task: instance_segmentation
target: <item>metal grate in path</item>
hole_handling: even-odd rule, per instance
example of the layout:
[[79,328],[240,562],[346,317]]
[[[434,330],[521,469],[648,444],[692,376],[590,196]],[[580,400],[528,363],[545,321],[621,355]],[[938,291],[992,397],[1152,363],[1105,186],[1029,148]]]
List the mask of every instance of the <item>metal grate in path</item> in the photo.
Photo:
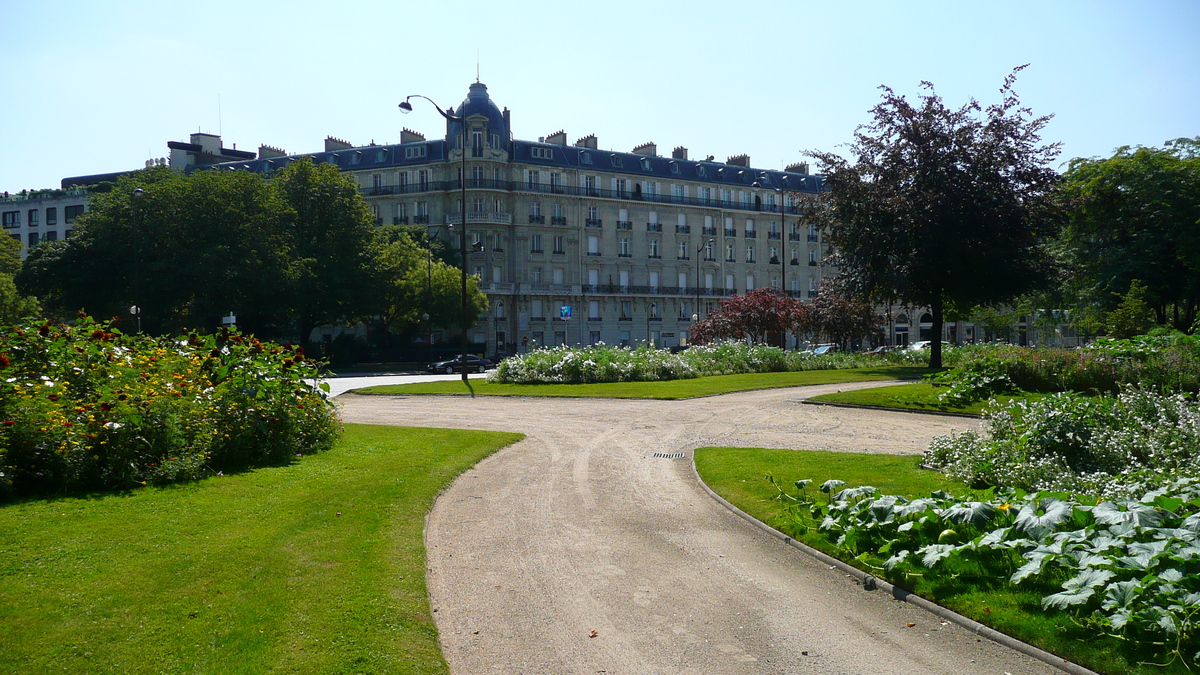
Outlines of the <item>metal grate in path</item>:
[[651,456],[655,458],[676,459],[681,459],[685,458],[686,454],[682,452],[672,453],[666,453],[656,452]]

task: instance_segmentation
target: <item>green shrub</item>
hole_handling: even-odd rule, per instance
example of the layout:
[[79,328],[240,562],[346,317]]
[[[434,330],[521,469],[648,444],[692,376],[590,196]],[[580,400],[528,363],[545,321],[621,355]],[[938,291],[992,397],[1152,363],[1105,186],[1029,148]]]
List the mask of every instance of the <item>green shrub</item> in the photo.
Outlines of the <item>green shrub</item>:
[[970,432],[934,438],[925,454],[926,463],[953,478],[978,487],[999,486],[1029,490],[1052,490],[1082,494],[1126,496],[1162,486],[1180,476],[1200,476],[1200,410],[1186,395],[1162,394],[1147,389],[1129,388],[1115,398],[1091,398],[1061,392],[1036,400],[1018,400],[988,409],[983,433]]
[[565,384],[660,381],[719,375],[859,368],[897,364],[922,363],[925,356],[900,353],[883,358],[872,355],[841,353],[817,356],[764,345],[750,345],[743,341],[723,341],[697,346],[675,353],[642,345],[635,348],[617,347],[600,344],[584,348],[564,346],[542,349],[506,359],[488,374],[488,381],[509,384]]
[[302,349],[263,343],[230,330],[203,336],[193,333],[179,338],[124,335],[114,327],[82,317],[75,326],[29,323],[0,332],[0,492],[45,493],[119,489],[198,478],[205,473],[282,461],[329,448],[339,432],[335,411],[322,393],[304,382],[316,375],[316,365],[305,359]]

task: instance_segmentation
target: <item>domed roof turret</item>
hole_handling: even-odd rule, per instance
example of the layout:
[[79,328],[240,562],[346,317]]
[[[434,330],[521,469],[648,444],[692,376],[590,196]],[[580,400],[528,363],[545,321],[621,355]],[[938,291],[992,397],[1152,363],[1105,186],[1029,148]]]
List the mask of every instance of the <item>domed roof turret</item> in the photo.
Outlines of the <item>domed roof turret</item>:
[[[477,82],[470,85],[468,96],[454,112],[455,116],[470,118],[477,115],[481,115],[487,118],[487,133],[499,135],[502,144],[509,140],[509,131],[502,112],[495,103],[491,101],[485,84]],[[457,139],[462,130],[459,122],[449,122],[446,139],[451,147],[458,148]]]

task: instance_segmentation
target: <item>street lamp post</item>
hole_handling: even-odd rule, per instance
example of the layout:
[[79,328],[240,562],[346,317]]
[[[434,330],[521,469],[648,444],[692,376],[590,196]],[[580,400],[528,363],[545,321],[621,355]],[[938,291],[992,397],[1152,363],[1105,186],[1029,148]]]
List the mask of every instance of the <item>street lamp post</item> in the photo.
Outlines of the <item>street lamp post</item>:
[[462,143],[460,143],[461,161],[460,169],[461,205],[460,257],[461,261],[461,309],[462,337],[461,354],[462,382],[469,387],[467,373],[467,342],[468,320],[467,297],[467,246],[466,231],[467,227],[466,208],[466,143],[467,137],[466,116],[456,116],[445,111],[431,99],[422,95],[411,95],[398,105],[402,113],[407,114],[413,110],[410,100],[414,98],[421,98],[431,103],[440,115],[449,122],[459,122],[462,126]]
[[694,317],[699,317],[700,297],[700,253],[707,247],[713,245],[715,240],[710,237],[707,241],[703,241],[696,252],[696,275],[695,300]]
[[140,295],[140,246],[141,238],[140,229],[137,217],[138,204],[144,194],[144,190],[140,187],[133,190],[131,206],[133,217],[133,236],[135,240],[133,262],[133,291],[135,304],[131,306],[130,311],[136,318],[137,333],[141,333],[141,307],[136,303],[141,300]]
[[[789,297],[786,287],[785,234],[785,219],[784,192],[781,187],[776,189],[778,208],[779,206],[780,212],[779,252],[778,257],[781,271],[780,282],[780,287],[781,295]],[[786,336],[787,332],[786,328],[782,331],[781,342],[781,348],[786,350],[787,346],[787,341]]]

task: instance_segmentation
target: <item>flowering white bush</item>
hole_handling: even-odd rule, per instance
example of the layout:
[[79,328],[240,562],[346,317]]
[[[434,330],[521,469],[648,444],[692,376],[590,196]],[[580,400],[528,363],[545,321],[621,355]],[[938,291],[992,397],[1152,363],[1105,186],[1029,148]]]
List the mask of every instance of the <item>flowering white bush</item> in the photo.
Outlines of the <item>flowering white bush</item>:
[[672,380],[716,375],[834,369],[879,366],[880,358],[871,356],[837,353],[819,357],[764,345],[749,345],[742,341],[727,341],[692,347],[677,353],[643,345],[635,348],[607,346],[602,343],[585,348],[563,346],[536,350],[529,353],[504,359],[487,377],[490,382],[522,384],[626,382]]
[[1200,476],[1200,408],[1183,394],[1166,395],[1143,389],[1125,389],[1117,398],[1087,398],[1072,394],[1055,394],[1036,401],[1021,400],[988,409],[983,434],[972,432],[934,438],[925,454],[925,462],[949,476],[976,486],[1002,486],[1033,490],[1050,490],[1100,496],[1128,496],[1163,484],[1181,476]]

